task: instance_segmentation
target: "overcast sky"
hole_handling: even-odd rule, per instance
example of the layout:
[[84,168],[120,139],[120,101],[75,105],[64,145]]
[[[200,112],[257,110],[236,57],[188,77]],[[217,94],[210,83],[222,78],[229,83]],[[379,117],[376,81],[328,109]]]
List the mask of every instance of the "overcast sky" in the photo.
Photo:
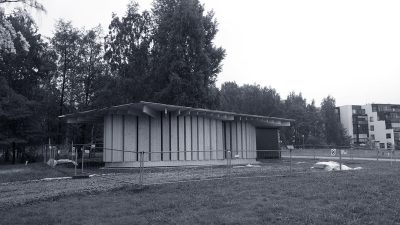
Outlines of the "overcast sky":
[[[330,95],[336,98],[337,105],[376,103],[389,103],[400,104],[400,1],[344,0],[327,1],[321,0],[249,0],[245,1],[233,0],[201,0],[207,10],[213,9],[219,24],[219,31],[215,44],[226,49],[227,55],[224,61],[223,71],[218,77],[218,86],[225,81],[235,81],[239,84],[258,84],[275,88],[283,99],[292,91],[301,92],[308,101],[315,99],[318,106],[323,98]],[[51,36],[55,20],[62,18],[72,21],[74,26],[91,28],[100,23],[107,30],[112,11],[119,15],[124,15],[129,0],[40,0],[48,10],[47,14],[33,13],[42,33],[47,36]],[[150,8],[151,0],[137,0],[143,9]]]

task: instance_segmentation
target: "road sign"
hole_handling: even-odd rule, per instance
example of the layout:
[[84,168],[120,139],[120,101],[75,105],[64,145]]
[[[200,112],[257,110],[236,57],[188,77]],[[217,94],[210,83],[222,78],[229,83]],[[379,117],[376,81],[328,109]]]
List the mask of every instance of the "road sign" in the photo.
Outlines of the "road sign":
[[331,149],[331,156],[335,156],[336,154],[336,149]]

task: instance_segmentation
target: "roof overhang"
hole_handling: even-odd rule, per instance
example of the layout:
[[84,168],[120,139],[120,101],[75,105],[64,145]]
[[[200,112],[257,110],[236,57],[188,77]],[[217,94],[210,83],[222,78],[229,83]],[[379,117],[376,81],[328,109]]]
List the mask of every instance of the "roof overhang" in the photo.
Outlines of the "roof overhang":
[[99,109],[80,112],[60,116],[60,118],[65,119],[67,123],[94,123],[103,121],[104,116],[109,115],[122,115],[145,116],[156,117],[162,113],[166,116],[170,113],[174,116],[199,116],[226,121],[247,121],[249,122],[257,127],[267,127],[265,128],[290,126],[290,122],[295,122],[291,119],[244,114],[222,111],[197,108],[188,107],[172,105],[142,101],[138,103],[133,103],[115,106]]

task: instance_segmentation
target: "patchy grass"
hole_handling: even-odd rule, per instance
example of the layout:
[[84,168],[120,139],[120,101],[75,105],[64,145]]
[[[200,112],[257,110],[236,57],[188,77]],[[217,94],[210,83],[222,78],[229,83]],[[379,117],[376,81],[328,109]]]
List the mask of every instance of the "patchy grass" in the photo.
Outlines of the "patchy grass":
[[0,183],[19,181],[32,180],[45,178],[50,177],[59,177],[68,176],[69,173],[65,171],[52,168],[43,163],[31,163],[26,166],[24,164],[4,165],[0,165]]
[[315,173],[298,174],[293,176],[260,178],[233,179],[229,182],[224,180],[193,182],[177,184],[155,185],[140,189],[129,187],[119,190],[90,195],[77,195],[12,208],[2,211],[1,224],[286,224],[393,224],[400,223],[400,203],[398,199],[400,195],[400,170],[399,166],[391,167],[389,163],[377,162],[364,163],[365,170],[358,171]]

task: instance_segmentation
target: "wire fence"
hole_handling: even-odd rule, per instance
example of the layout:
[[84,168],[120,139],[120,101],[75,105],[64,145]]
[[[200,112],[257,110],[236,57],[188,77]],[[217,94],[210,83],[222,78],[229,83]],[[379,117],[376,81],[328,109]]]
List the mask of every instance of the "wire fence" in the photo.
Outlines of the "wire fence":
[[[131,151],[115,149],[108,149],[91,144],[72,144],[68,147],[45,145],[47,162],[51,159],[58,160],[69,159],[77,164],[66,164],[74,174],[95,174],[105,179],[112,179],[118,182],[123,182],[142,186],[144,185],[218,179],[230,180],[235,178],[244,178],[278,176],[291,176],[296,174],[316,172],[310,168],[316,163],[322,161],[334,161],[340,164],[338,170],[343,170],[343,165],[358,166],[364,166],[372,162],[383,162],[392,167],[400,160],[395,150],[379,149],[368,149],[354,148],[343,146],[327,148],[297,148],[291,147],[279,150],[261,150],[247,151],[233,150],[199,151],[195,150],[179,152],[167,151]],[[115,156],[114,161],[104,162],[105,154],[111,154]]]

